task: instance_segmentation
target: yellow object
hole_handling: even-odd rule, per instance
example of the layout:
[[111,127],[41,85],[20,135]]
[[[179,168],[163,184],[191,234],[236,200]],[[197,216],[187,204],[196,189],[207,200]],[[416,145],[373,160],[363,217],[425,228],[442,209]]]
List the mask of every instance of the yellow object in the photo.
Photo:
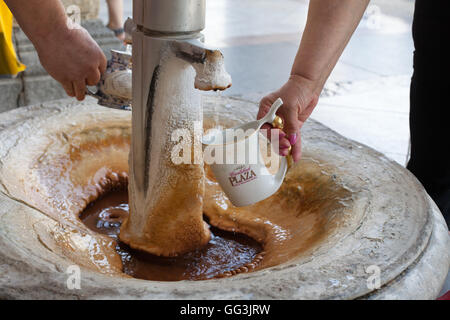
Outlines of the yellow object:
[[281,130],[282,130],[284,125],[283,120],[281,117],[277,116],[276,116],[272,123],[272,126]]
[[12,41],[13,17],[9,9],[3,0],[0,0],[0,77],[5,76],[14,76],[21,72],[27,67],[18,61]]
[[[278,116],[276,116],[272,123],[272,126],[281,130],[283,130],[284,126],[284,123],[282,118]],[[291,156],[292,146],[290,146],[288,150],[289,152],[287,156],[286,155],[288,165],[288,169],[292,166],[293,162],[292,155]]]

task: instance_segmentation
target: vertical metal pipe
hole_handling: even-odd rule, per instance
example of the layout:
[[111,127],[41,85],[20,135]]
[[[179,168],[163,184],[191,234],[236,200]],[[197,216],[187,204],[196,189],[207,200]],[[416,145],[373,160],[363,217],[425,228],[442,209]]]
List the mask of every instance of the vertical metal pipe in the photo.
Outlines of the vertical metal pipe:
[[[143,1],[143,20],[142,25],[145,29],[162,33],[181,33],[198,32],[204,29],[205,25],[205,0],[134,0],[137,2]],[[141,14],[141,12],[136,12],[136,14]]]

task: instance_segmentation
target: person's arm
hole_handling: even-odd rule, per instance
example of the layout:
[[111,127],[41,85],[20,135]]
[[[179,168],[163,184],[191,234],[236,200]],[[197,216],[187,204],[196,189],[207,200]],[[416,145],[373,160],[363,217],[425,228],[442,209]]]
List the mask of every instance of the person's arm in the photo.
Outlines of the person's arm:
[[86,85],[95,85],[106,68],[106,58],[102,51],[86,30],[77,24],[73,23],[66,15],[63,5],[59,0],[4,0],[24,32],[36,48],[42,65],[51,76],[61,84],[69,96],[76,96],[78,100],[84,100]]
[[319,96],[326,81],[360,21],[370,0],[310,0],[307,22],[291,72],[289,80],[278,90],[261,99],[258,119],[263,117],[268,111],[272,103],[280,96],[284,102],[283,106],[279,109],[278,114],[285,121],[284,132],[288,135],[280,140],[280,155],[288,155],[288,146],[292,146],[292,154],[294,161],[299,161],[301,153],[300,129],[312,112],[318,101]]

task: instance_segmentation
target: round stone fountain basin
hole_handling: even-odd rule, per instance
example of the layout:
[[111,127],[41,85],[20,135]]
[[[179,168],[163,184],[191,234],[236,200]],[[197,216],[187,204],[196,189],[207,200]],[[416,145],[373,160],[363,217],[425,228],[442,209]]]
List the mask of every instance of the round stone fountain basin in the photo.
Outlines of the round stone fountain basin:
[[[341,136],[313,120],[309,120],[302,131],[303,159],[293,168],[300,178],[298,184],[289,182],[290,175],[279,192],[286,194],[286,199],[294,199],[300,213],[297,218],[277,216],[270,210],[255,207],[269,226],[267,230],[256,229],[246,220],[245,209],[221,213],[211,209],[210,224],[225,229],[236,228],[263,243],[266,254],[261,265],[253,271],[223,278],[199,281],[150,281],[132,278],[122,272],[121,262],[115,250],[115,240],[87,228],[78,217],[87,205],[112,188],[126,183],[128,174],[128,156],[131,127],[129,112],[112,110],[97,106],[93,99],[81,103],[62,100],[0,114],[0,267],[0,298],[67,298],[230,299],[275,299],[436,298],[448,272],[450,261],[450,244],[447,227],[438,209],[415,178],[406,170],[376,151]],[[253,103],[224,97],[204,96],[205,119],[216,119],[230,126],[254,119],[257,108]],[[67,282],[74,266],[80,268],[81,289],[72,288]],[[264,205],[268,208],[293,204],[274,202],[269,197]],[[373,281],[374,269],[379,271],[379,282]],[[285,221],[296,221],[287,226]]]

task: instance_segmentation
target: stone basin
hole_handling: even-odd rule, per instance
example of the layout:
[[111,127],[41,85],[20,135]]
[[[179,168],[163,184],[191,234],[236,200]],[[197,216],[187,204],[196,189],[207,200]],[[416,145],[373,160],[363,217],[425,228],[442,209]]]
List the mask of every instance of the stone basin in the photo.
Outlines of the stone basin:
[[[128,168],[127,160],[131,130],[131,113],[98,107],[93,99],[83,101],[63,100],[17,109],[0,115],[0,298],[91,299],[390,299],[435,299],[442,287],[450,265],[450,243],[447,226],[441,214],[418,181],[406,169],[372,149],[343,137],[317,122],[309,120],[302,131],[303,159],[298,165],[302,180],[311,182],[304,185],[304,210],[301,223],[292,227],[288,236],[299,236],[298,246],[284,255],[277,265],[268,263],[261,269],[224,278],[199,281],[150,281],[131,278],[123,273],[111,239],[88,229],[78,218],[82,210],[114,184],[126,183]],[[204,119],[218,117],[219,121],[231,126],[253,119],[258,108],[255,104],[243,100],[204,95]],[[81,289],[68,289],[68,267],[78,265],[81,271]],[[325,217],[320,224],[308,233],[308,221],[320,214]],[[380,271],[380,289],[370,285],[374,268]],[[228,228],[231,217],[225,215],[211,224]],[[300,241],[303,234],[309,234],[314,241]],[[284,217],[270,217],[281,226]]]

